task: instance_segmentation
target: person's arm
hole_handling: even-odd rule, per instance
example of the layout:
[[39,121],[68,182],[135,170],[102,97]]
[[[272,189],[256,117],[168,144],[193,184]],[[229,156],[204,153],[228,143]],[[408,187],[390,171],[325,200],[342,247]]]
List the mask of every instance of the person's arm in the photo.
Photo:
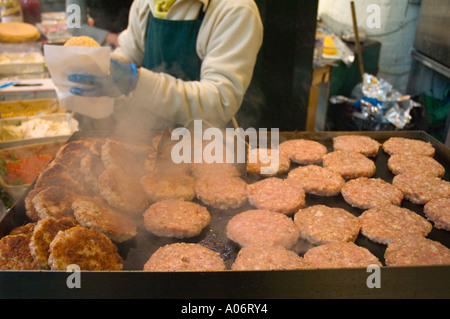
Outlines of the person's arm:
[[204,51],[200,52],[202,60],[201,81],[182,81],[167,74],[153,72],[142,67],[136,87],[131,96],[130,104],[145,108],[178,124],[183,125],[193,119],[202,119],[217,125],[224,125],[229,122],[239,109],[252,77],[257,55],[261,45],[263,32],[262,25],[256,6],[252,1],[241,1],[231,5],[221,4],[225,9],[221,10],[217,9],[212,12],[210,17],[203,22],[198,47]]
[[104,44],[107,37],[110,31],[105,30],[92,26],[88,24],[88,16],[87,11],[86,4],[85,0],[66,0],[66,11],[70,5],[77,5],[80,9],[80,27],[73,27],[68,29],[72,36],[80,36],[82,35],[89,36],[95,40],[100,44]]

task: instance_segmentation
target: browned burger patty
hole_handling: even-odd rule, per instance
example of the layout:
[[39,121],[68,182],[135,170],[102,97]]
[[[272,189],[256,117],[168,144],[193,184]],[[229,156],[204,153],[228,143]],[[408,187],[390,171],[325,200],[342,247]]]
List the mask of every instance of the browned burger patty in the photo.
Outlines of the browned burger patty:
[[247,183],[239,177],[233,176],[225,176],[219,175],[215,176],[211,175],[201,177],[195,181],[194,188],[197,198],[203,203],[208,206],[222,210],[229,209],[233,209],[241,207],[246,203],[248,198],[247,193]]
[[376,170],[376,166],[374,162],[363,154],[349,151],[338,150],[326,154],[323,158],[323,166],[328,169],[338,173],[345,179],[352,179],[360,177],[371,177],[375,174]]
[[399,154],[399,153],[406,154],[412,154],[430,156],[434,156],[435,150],[431,143],[419,140],[397,137],[392,137],[385,141],[382,145],[383,150],[390,155]]
[[144,227],[150,232],[161,237],[188,238],[199,235],[202,230],[210,223],[211,217],[207,209],[199,204],[182,200],[166,200],[152,204],[144,213]]
[[70,189],[63,186],[50,186],[46,188],[41,190],[33,197],[32,202],[35,211],[40,219],[44,219],[50,217],[60,218],[63,217],[73,217],[72,202],[74,198],[77,194]]
[[144,271],[153,271],[157,272],[166,271],[221,271],[225,270],[225,264],[219,255],[215,252],[199,244],[187,243],[176,243],[164,246],[160,248],[148,259],[143,268]]
[[73,200],[72,207],[76,221],[82,226],[95,229],[101,232],[107,236],[113,241],[118,243],[127,241],[133,238],[137,235],[137,227],[134,221],[127,215],[111,207],[101,197],[78,196]]
[[405,198],[415,204],[425,204],[432,199],[441,198],[450,198],[450,182],[441,179],[432,175],[414,172],[409,172],[397,175],[393,178],[392,184],[396,187],[403,193]]
[[400,205],[403,199],[403,193],[393,185],[379,178],[370,178],[363,177],[351,180],[345,183],[341,190],[341,193],[345,201],[352,206],[364,209],[368,209],[379,205],[388,204]]
[[181,199],[189,201],[193,200],[195,198],[194,179],[189,175],[182,173],[152,173],[141,177],[140,183],[150,202],[156,202],[169,199]]
[[94,229],[76,226],[63,231],[58,232],[50,244],[48,264],[52,270],[67,270],[67,267],[74,264],[79,266],[80,270],[104,271],[111,270],[121,270],[123,266],[123,259],[118,253],[117,247],[113,244],[109,238],[100,232]]
[[138,180],[126,174],[122,169],[115,167],[110,167],[103,171],[98,178],[98,183],[100,195],[104,198],[109,205],[119,210],[133,214],[141,213],[149,206],[147,195]]
[[291,170],[288,174],[287,181],[293,185],[304,189],[305,193],[320,196],[333,196],[339,194],[343,185],[345,184],[344,178],[338,173],[323,167],[316,165],[308,165],[306,166],[300,166]]
[[352,242],[332,242],[309,249],[304,255],[304,260],[309,264],[311,268],[344,268],[363,267],[367,267],[370,265],[375,265],[382,266],[381,262],[366,248],[358,246]]
[[362,213],[359,217],[361,224],[361,233],[373,241],[382,244],[387,244],[397,238],[412,235],[416,235],[424,237],[428,235],[432,228],[432,226],[427,220],[416,213],[406,208],[401,207],[394,205],[389,204],[372,208]]
[[280,150],[272,149],[257,148],[249,150],[248,154],[247,167],[247,172],[252,174],[266,176],[274,176],[288,171],[290,167],[291,161],[289,158],[288,154]]
[[361,135],[340,135],[342,136],[337,136],[333,138],[333,149],[338,150],[350,151],[360,153],[368,157],[375,157],[378,153],[381,144],[377,141],[370,137]]
[[38,270],[39,267],[32,256],[29,247],[31,233],[26,234],[8,235],[0,239],[0,270]]
[[279,151],[287,153],[291,161],[300,164],[304,165],[317,164],[321,164],[323,156],[327,153],[327,148],[322,144],[316,141],[304,139],[295,139],[282,142],[279,146]]
[[433,265],[450,265],[450,249],[438,242],[421,236],[410,236],[408,237],[404,237],[391,241],[385,250],[385,254],[384,256],[386,265],[391,266],[410,266]]
[[443,229],[449,231],[450,231],[450,198],[443,198],[441,199],[434,199],[425,204],[424,208],[424,212],[427,219],[434,223],[434,227],[439,229]]
[[300,269],[308,269],[308,266],[304,260],[296,253],[283,247],[275,245],[253,245],[251,246],[243,247],[239,252],[230,270],[240,271],[247,270],[277,270]]
[[301,188],[292,185],[285,180],[275,177],[270,177],[256,182],[247,186],[249,203],[259,209],[275,211],[286,214],[290,214],[299,209],[305,205],[305,191]]
[[422,155],[400,154],[393,154],[388,160],[387,164],[392,173],[396,175],[409,172],[416,172],[420,173],[429,174],[440,178],[444,176],[445,170],[443,166],[433,158],[429,156]]
[[9,235],[26,234],[32,234],[34,230],[34,228],[36,224],[35,222],[29,222],[24,225],[15,227],[10,231]]
[[34,259],[41,269],[49,269],[48,263],[49,251],[50,244],[56,234],[61,230],[65,230],[72,227],[76,226],[77,224],[74,219],[65,217],[65,218],[56,219],[51,217],[49,218],[43,219],[37,222],[30,240],[29,248]]
[[290,250],[297,242],[299,238],[299,230],[292,219],[283,214],[276,212],[264,210],[250,210],[237,214],[231,218],[226,227],[226,233],[229,239],[244,247],[257,244],[265,244],[278,245]]
[[356,239],[360,231],[360,223],[357,217],[341,208],[335,208],[322,205],[315,205],[299,210],[294,216],[294,221],[300,231],[300,237],[301,237],[311,243],[318,245],[337,241],[354,242]]
[[145,152],[141,153],[137,152],[133,152],[133,148],[130,148],[129,144],[125,142],[121,142],[113,139],[107,139],[102,146],[101,155],[101,159],[106,169],[113,166],[123,169],[129,176],[133,176],[134,178],[138,178],[142,177],[145,173],[145,159],[147,155]]

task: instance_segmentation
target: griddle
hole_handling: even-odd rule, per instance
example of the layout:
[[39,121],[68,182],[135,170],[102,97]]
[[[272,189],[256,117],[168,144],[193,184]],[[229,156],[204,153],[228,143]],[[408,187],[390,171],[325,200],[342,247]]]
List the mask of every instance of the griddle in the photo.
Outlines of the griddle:
[[[282,271],[233,271],[229,270],[235,259],[240,247],[226,237],[225,228],[230,218],[240,212],[255,208],[247,203],[242,208],[224,211],[208,207],[211,217],[211,224],[195,237],[181,240],[154,236],[143,228],[142,223],[138,221],[138,235],[129,242],[118,244],[119,252],[124,259],[124,269],[118,272],[82,271],[82,287],[77,289],[68,289],[66,283],[68,273],[59,271],[0,271],[0,297],[23,297],[62,298],[66,297],[87,298],[264,298],[444,298],[450,297],[450,266],[427,266],[381,267],[381,288],[369,288],[366,281],[370,273],[364,268],[288,270]],[[227,270],[220,272],[143,272],[142,267],[154,251],[165,245],[181,241],[186,242],[199,243],[219,253],[226,265]],[[435,159],[447,169],[443,179],[450,180],[450,149],[423,131],[381,131],[379,132],[280,132],[280,142],[290,139],[303,138],[319,141],[332,151],[332,137],[351,133],[369,136],[382,143],[390,137],[401,137],[417,139],[430,142],[436,149]],[[13,228],[28,222],[24,207],[24,197],[17,202],[0,222],[0,236],[4,236]],[[363,213],[362,209],[352,207],[344,201],[341,195],[329,197],[306,195],[306,207],[319,204],[343,208],[357,216]],[[387,167],[388,155],[381,149],[374,159],[377,169],[374,177],[390,182],[394,176]],[[384,264],[385,245],[374,243],[360,233],[355,243],[370,250]],[[450,232],[433,228],[427,238],[438,241],[450,248]],[[416,205],[404,199],[401,206],[414,211],[423,217],[423,205]],[[293,249],[301,256],[314,245],[302,240]],[[90,136],[92,133],[76,132],[68,142]],[[250,175],[243,177],[249,184],[259,180],[261,176]],[[297,166],[292,164],[291,169]]]

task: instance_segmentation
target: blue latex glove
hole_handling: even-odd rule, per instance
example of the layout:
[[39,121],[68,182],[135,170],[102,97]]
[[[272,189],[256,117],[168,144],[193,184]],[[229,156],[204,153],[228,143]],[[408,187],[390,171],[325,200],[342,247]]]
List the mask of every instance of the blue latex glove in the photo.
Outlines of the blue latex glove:
[[123,95],[127,95],[134,90],[139,74],[136,64],[130,64],[111,59],[110,70],[110,75],[102,77],[82,74],[72,74],[67,77],[69,81],[81,84],[81,86],[71,88],[70,92],[75,95],[88,96],[107,96],[115,98]]

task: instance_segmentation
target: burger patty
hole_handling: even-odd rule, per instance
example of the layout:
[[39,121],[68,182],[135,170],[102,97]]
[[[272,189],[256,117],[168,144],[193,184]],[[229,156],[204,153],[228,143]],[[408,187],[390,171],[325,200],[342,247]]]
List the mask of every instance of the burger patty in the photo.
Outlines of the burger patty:
[[390,171],[391,170],[393,174],[398,175],[403,173],[412,172],[416,172],[420,173],[429,174],[440,178],[444,176],[445,170],[443,166],[433,158],[429,156],[422,155],[400,154],[395,154],[389,157],[387,164]]
[[431,200],[425,204],[424,208],[424,212],[427,219],[434,223],[434,227],[439,229],[443,229],[449,231],[450,231],[450,198],[440,198]]
[[395,176],[393,179],[392,184],[396,187],[403,193],[405,198],[415,204],[425,204],[433,199],[442,198],[450,198],[450,182],[441,179],[432,175],[414,172],[408,172]]
[[293,220],[285,215],[277,212],[262,210],[250,210],[238,214],[232,217],[229,221],[226,227],[226,233],[229,239],[244,247],[257,244],[265,244],[278,245],[290,250],[298,241],[300,234],[298,229]]
[[59,231],[68,229],[77,225],[74,219],[65,217],[57,219],[52,217],[44,219],[37,222],[34,228],[33,233],[31,237],[29,247],[32,255],[35,261],[41,269],[48,269],[49,248],[51,243],[55,236]]
[[303,165],[317,164],[321,164],[323,158],[327,152],[327,148],[322,144],[316,141],[304,139],[295,139],[282,142],[279,146],[279,150],[287,154],[292,162]]
[[405,237],[399,238],[390,242],[386,248],[384,256],[386,265],[391,266],[405,266],[436,265],[450,265],[450,249],[438,242],[421,236],[409,236]]
[[287,172],[290,169],[291,161],[287,153],[280,150],[272,149],[255,148],[248,151],[247,172],[253,174],[260,175],[268,177],[273,176]]
[[337,136],[333,138],[333,146],[334,150],[338,150],[349,151],[360,153],[368,157],[375,157],[378,153],[381,144],[377,141],[370,137],[361,135],[340,135],[342,136]]
[[73,217],[72,201],[77,194],[70,189],[63,186],[50,186],[46,188],[41,190],[35,194],[32,200],[32,203],[39,219],[42,219],[50,217],[60,218],[63,217]]
[[225,264],[219,255],[215,252],[199,244],[189,243],[172,243],[159,248],[148,260],[144,265],[143,270],[148,271],[162,272],[163,271],[221,271],[225,270]]
[[140,178],[140,183],[150,202],[156,202],[171,199],[181,199],[189,201],[193,200],[195,198],[194,179],[187,174],[175,172],[176,173],[154,173],[148,174]]
[[98,185],[100,194],[110,206],[127,213],[136,214],[142,213],[149,205],[147,195],[138,180],[126,174],[122,169],[115,167],[110,167],[103,171],[98,178]]
[[301,188],[292,185],[285,180],[275,177],[270,177],[256,182],[247,186],[249,203],[259,209],[275,211],[286,214],[292,213],[305,205],[305,191]]
[[340,268],[367,267],[370,265],[375,265],[382,266],[381,262],[366,248],[359,246],[352,242],[333,242],[314,247],[308,250],[303,257],[307,264],[312,268]]
[[147,230],[157,236],[163,237],[188,238],[199,235],[204,228],[210,223],[211,217],[207,209],[201,205],[191,202],[180,200],[166,200],[152,204],[144,213],[144,225]]
[[201,202],[208,206],[222,210],[240,208],[248,201],[247,190],[247,183],[239,177],[233,176],[207,175],[200,178],[195,181],[194,188],[196,196]]
[[392,137],[385,141],[382,145],[383,150],[390,155],[399,154],[412,154],[430,156],[434,156],[435,150],[431,143],[419,140],[397,137]]
[[308,266],[301,256],[292,251],[280,246],[274,245],[253,245],[251,246],[243,247],[239,252],[234,262],[231,267],[231,270],[239,271],[248,270],[277,270],[300,269],[307,269]]
[[291,170],[288,174],[287,182],[304,190],[306,194],[318,195],[319,196],[334,196],[339,194],[345,182],[344,178],[338,173],[323,167],[316,165],[309,165],[305,166],[300,166]]
[[376,168],[375,163],[364,155],[360,153],[348,151],[338,150],[326,154],[323,158],[323,166],[328,169],[338,173],[345,179],[352,179],[360,177],[371,177],[375,174]]
[[359,217],[361,224],[361,233],[373,241],[382,244],[387,244],[397,238],[412,235],[416,235],[424,237],[428,235],[432,228],[432,226],[427,220],[416,213],[406,208],[401,207],[394,205],[389,204],[372,208],[362,213]]
[[315,205],[299,210],[294,216],[294,221],[300,231],[300,237],[313,244],[318,245],[337,241],[354,242],[356,239],[360,231],[360,223],[357,217],[341,208],[335,208],[322,205]]
[[134,221],[127,215],[111,207],[101,197],[78,196],[73,200],[72,207],[76,221],[82,226],[95,229],[109,237],[113,241],[118,243],[127,241],[133,238],[137,235],[137,227]]
[[403,193],[393,185],[379,178],[372,178],[360,177],[362,178],[353,179],[345,183],[341,190],[341,193],[345,201],[354,207],[365,209],[368,209],[379,205],[388,204],[400,205],[403,199]]
[[103,271],[109,270],[114,271],[122,270],[123,264],[123,259],[118,253],[118,249],[107,236],[96,230],[91,228],[87,228],[80,226],[76,226],[63,231],[59,231],[54,238],[50,245],[48,263],[51,270],[67,270],[68,266],[75,264],[82,270]]
[[0,270],[38,270],[39,266],[38,265],[31,254],[29,246],[31,236],[31,232],[26,234],[7,235],[0,239]]

